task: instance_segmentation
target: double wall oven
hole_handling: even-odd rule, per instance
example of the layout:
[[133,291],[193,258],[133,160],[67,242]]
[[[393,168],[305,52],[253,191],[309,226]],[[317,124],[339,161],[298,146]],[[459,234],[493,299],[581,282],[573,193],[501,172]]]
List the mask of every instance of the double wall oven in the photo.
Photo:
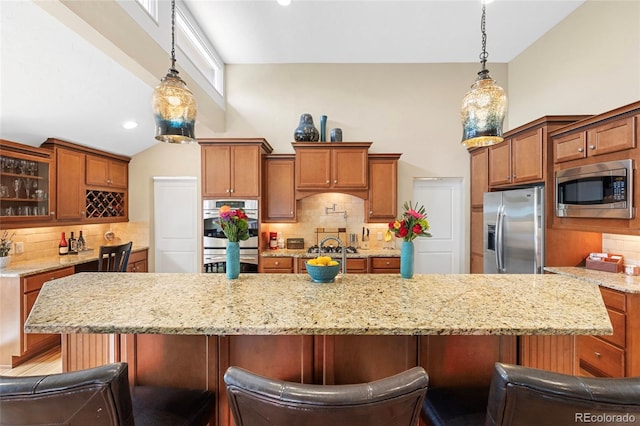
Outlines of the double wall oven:
[[217,200],[203,200],[203,231],[204,235],[203,246],[203,269],[205,273],[226,273],[226,255],[227,239],[219,224],[219,208],[226,205],[234,209],[242,208],[248,217],[249,239],[240,242],[240,272],[258,272],[258,221],[259,215],[258,200],[237,200],[219,199]]

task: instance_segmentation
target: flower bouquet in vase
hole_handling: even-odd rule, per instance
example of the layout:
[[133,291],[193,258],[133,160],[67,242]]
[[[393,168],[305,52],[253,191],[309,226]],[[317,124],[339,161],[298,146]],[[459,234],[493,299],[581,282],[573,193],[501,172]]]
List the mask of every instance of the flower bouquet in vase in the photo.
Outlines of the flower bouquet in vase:
[[432,237],[428,231],[430,227],[427,218],[426,212],[424,206],[413,205],[411,201],[404,203],[403,207],[404,211],[400,217],[394,221],[389,223],[389,231],[399,238],[403,239],[401,250],[401,277],[410,279],[413,275],[413,263],[414,253],[413,240],[418,237]]
[[219,224],[228,240],[226,255],[226,274],[227,278],[232,279],[238,278],[240,270],[239,241],[247,240],[249,236],[247,216],[243,209],[233,209],[226,205],[219,208]]

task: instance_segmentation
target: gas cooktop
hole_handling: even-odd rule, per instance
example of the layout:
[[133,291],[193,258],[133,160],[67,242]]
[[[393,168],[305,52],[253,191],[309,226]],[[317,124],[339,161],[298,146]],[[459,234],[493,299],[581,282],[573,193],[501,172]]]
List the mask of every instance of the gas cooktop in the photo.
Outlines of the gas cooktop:
[[[330,245],[324,245],[322,249],[323,254],[342,254],[342,248],[338,246]],[[319,253],[319,245],[314,245],[308,248],[307,253]],[[352,253],[350,254],[358,253],[357,248],[352,246],[349,246],[345,248],[347,254]]]

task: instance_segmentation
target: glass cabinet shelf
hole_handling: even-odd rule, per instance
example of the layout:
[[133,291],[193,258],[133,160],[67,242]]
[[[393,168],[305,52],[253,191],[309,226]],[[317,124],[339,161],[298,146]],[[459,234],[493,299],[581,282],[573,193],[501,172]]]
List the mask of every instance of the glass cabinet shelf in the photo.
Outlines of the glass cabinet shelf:
[[0,156],[0,217],[4,220],[19,221],[36,219],[49,218],[50,170],[50,160],[48,156],[39,154],[40,150],[34,149],[33,155],[23,149],[16,152],[11,152],[3,141]]

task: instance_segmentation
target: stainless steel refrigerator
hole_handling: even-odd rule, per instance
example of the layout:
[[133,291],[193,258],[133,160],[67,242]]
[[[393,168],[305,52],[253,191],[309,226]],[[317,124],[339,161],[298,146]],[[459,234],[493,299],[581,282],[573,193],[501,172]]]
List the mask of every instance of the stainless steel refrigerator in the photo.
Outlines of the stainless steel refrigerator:
[[534,274],[543,273],[544,263],[544,231],[545,227],[544,214],[544,186],[496,192],[488,192],[484,194],[483,235],[484,274],[499,273],[522,274],[527,273]]

